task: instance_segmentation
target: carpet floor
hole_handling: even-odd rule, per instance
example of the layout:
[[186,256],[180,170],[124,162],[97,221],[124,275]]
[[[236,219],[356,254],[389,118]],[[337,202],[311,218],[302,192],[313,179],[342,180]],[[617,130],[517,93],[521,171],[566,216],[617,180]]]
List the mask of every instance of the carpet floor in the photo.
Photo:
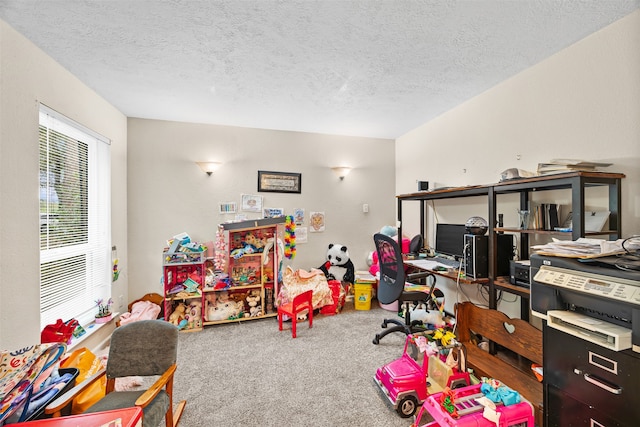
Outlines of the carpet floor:
[[174,386],[175,403],[186,398],[187,405],[180,423],[181,427],[246,426],[362,426],[409,427],[413,418],[403,419],[394,410],[373,381],[376,369],[403,354],[404,335],[397,333],[390,334],[377,345],[372,344],[373,336],[380,330],[383,318],[395,317],[395,313],[381,309],[374,300],[371,310],[353,310],[353,302],[348,302],[341,313],[333,316],[316,315],[311,330],[306,322],[299,323],[297,338],[291,338],[291,323],[285,323],[285,331],[278,331],[277,318],[272,318],[206,327],[202,332],[180,333],[178,363]]

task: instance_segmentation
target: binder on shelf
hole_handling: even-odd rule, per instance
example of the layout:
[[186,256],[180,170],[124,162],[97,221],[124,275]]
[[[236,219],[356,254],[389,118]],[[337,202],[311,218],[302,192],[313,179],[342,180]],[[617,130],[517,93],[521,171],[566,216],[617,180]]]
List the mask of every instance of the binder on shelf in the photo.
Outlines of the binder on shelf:
[[558,206],[559,205],[551,203],[553,204],[547,204],[547,211],[548,215],[547,230],[553,230],[559,226],[559,217]]

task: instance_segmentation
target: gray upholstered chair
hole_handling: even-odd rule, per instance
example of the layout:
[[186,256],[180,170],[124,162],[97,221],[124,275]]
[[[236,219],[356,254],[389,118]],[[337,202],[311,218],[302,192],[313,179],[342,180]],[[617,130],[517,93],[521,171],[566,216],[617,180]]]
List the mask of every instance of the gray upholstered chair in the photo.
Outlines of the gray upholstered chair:
[[[173,378],[176,368],[178,337],[178,330],[176,326],[162,320],[143,320],[124,325],[115,329],[112,335],[106,369],[89,378],[47,406],[45,413],[60,417],[61,410],[67,406],[75,396],[103,375],[107,378],[105,396],[84,412],[96,412],[138,406],[143,408],[143,427],[157,427],[164,416],[167,427],[175,427],[178,423],[187,401],[181,401],[174,412],[173,407]],[[159,376],[150,388],[145,390],[127,391],[115,391],[115,380],[120,377],[139,376],[145,377]]]

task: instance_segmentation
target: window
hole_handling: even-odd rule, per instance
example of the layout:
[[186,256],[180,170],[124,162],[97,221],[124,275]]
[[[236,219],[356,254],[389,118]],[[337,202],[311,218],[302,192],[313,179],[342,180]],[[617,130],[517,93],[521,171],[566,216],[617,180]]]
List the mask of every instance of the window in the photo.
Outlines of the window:
[[41,328],[59,319],[68,320],[75,317],[82,324],[89,324],[96,312],[96,299],[109,299],[111,292],[110,197],[110,148],[108,140],[48,108],[41,105],[39,118],[40,188],[40,320]]

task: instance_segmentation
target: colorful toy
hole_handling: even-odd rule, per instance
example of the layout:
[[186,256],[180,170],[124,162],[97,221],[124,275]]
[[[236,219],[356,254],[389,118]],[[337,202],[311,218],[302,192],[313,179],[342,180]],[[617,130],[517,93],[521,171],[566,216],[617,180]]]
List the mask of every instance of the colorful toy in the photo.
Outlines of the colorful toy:
[[173,312],[170,314],[169,318],[169,322],[177,326],[179,325],[181,321],[185,319],[186,315],[186,310],[187,308],[185,304],[181,303],[178,303],[175,308]]
[[205,282],[205,287],[213,287],[215,282],[215,272],[213,266],[208,266],[210,267],[206,267]]
[[245,248],[249,247],[255,252],[261,252],[264,245],[253,233],[250,232],[244,235],[244,246]]
[[207,310],[207,315],[206,317],[208,321],[218,321],[223,320],[234,319],[239,318],[241,314],[244,307],[244,303],[229,300],[225,301],[218,300],[215,305],[210,305]]
[[261,298],[260,294],[260,290],[253,290],[247,295],[246,300],[249,307],[249,317],[254,317],[262,315],[262,310],[260,302]]
[[413,321],[419,321],[426,325],[432,325],[436,328],[441,328],[445,326],[444,316],[442,312],[437,310],[427,310],[424,305],[420,305],[415,307],[410,310],[410,319]]
[[324,273],[328,280],[336,279],[340,280],[337,275],[343,274],[341,281],[350,283],[354,283],[355,279],[355,269],[353,263],[350,259],[349,253],[347,247],[343,245],[330,243],[328,246],[326,257],[327,261],[319,268]]
[[209,292],[205,293],[205,305],[204,310],[205,316],[208,321],[208,317],[206,315],[209,309],[209,307],[215,306],[217,301],[217,297],[215,292]]
[[189,306],[188,312],[185,317],[188,321],[188,328],[198,328],[202,327],[202,302],[198,300],[191,300]]
[[254,245],[246,244],[243,247],[235,249],[231,251],[230,256],[234,258],[234,259],[238,259],[242,257],[246,254],[252,254],[257,252],[257,250]]
[[428,377],[436,370],[438,366],[430,366],[430,362],[442,367],[443,363],[436,357],[440,349],[433,343],[429,343],[426,337],[421,335],[408,335],[406,339],[403,353],[401,357],[383,366],[377,370],[374,379],[400,416],[404,418],[411,417],[430,394],[438,392],[446,387],[455,388],[470,385],[470,377],[465,369],[447,371],[449,375],[438,375],[434,378],[442,378],[447,383],[443,384],[434,381],[428,382]]
[[[524,401],[510,405],[494,405],[483,392],[481,383],[452,390],[446,390],[429,396],[418,413],[412,427],[534,427],[533,407],[529,401]],[[424,424],[420,423],[423,417],[430,419]],[[426,412],[431,418],[425,416]]]
[[199,285],[199,283],[194,280],[190,277],[188,277],[183,284],[185,288],[184,290],[188,293],[191,294],[198,293]]
[[286,216],[285,223],[285,234],[284,238],[285,244],[285,249],[284,254],[287,259],[294,259],[296,252],[295,235],[295,231],[296,225],[293,216]]
[[224,271],[226,267],[226,261],[225,254],[227,250],[227,244],[225,238],[224,228],[219,224],[216,234],[215,246],[214,255],[214,266],[215,270],[220,271]]

